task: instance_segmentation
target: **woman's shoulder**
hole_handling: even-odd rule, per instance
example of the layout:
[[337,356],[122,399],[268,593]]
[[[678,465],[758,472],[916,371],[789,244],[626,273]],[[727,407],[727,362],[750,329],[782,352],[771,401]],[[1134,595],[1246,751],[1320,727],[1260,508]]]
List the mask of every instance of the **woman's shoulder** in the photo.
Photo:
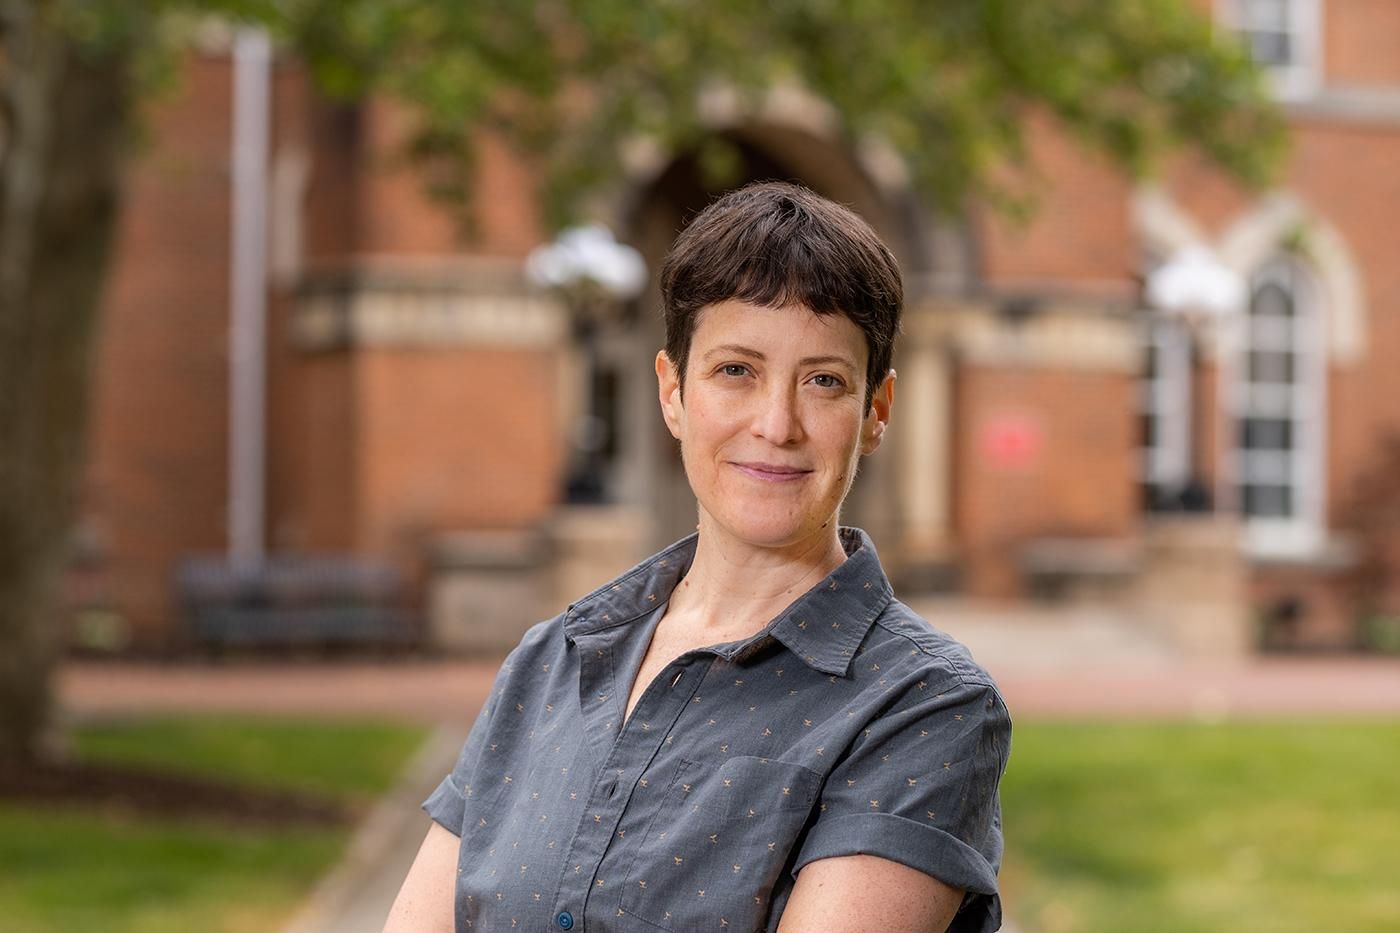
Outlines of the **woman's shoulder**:
[[894,598],[874,620],[858,652],[855,674],[879,701],[877,719],[893,716],[890,722],[903,724],[894,730],[917,745],[940,723],[938,735],[953,721],[959,734],[978,735],[986,750],[1004,764],[1009,748],[1011,713],[994,679],[959,640],[934,625],[906,604]]
[[939,628],[897,597],[890,600],[873,624],[862,647],[862,653],[884,655],[892,661],[898,659],[904,667],[922,669],[931,678],[968,687],[985,687],[996,691],[996,683],[988,671],[976,661],[968,648],[955,637]]
[[537,623],[528,628],[520,640],[507,656],[502,666],[505,670],[543,660],[543,655],[552,655],[561,651],[564,643],[564,627],[565,614],[561,613]]

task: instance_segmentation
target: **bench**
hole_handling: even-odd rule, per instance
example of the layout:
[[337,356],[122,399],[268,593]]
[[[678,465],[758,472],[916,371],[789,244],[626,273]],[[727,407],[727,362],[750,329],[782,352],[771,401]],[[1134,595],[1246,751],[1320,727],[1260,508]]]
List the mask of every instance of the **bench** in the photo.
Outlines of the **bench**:
[[335,645],[408,646],[420,641],[416,615],[405,606],[406,584],[398,569],[385,561],[355,556],[327,555],[280,555],[244,562],[225,556],[201,555],[182,560],[175,573],[176,594],[192,643],[209,651],[238,646],[259,647],[331,646]]
[[1108,538],[1042,537],[1024,544],[1017,554],[1017,565],[1031,597],[1049,600],[1104,597],[1122,590],[1129,585],[1140,569],[1142,559],[1139,547],[1132,541]]

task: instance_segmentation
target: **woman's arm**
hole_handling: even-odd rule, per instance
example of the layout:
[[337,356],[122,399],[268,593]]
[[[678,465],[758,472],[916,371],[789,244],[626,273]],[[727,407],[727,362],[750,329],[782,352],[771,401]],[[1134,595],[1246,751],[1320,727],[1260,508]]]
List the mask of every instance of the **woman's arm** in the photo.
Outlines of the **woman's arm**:
[[855,855],[818,859],[801,868],[779,924],[779,933],[820,929],[825,933],[862,933],[869,930],[884,933],[945,933],[962,901],[963,892],[913,868],[873,855]]
[[460,841],[458,837],[438,823],[433,821],[388,916],[382,933],[454,933],[454,898],[456,887],[456,872]]

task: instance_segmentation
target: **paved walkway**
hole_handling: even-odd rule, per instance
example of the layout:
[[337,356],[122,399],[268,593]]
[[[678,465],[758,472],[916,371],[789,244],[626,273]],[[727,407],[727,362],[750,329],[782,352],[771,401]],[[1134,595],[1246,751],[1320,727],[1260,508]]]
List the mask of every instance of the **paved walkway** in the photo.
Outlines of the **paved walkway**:
[[[1030,635],[1016,642],[1015,653],[1028,655],[1024,660],[1002,658],[980,644],[1008,637],[1006,631],[959,633],[998,680],[1016,719],[1337,715],[1400,716],[1400,659],[1335,658],[1251,659],[1237,663],[1194,664],[1139,655],[1052,663],[1034,652]],[[233,664],[222,666],[174,666],[162,664],[79,663],[70,665],[60,674],[60,692],[67,714],[84,718],[175,710],[208,712],[236,711],[341,716],[385,716],[468,728],[490,688],[495,662],[425,662],[329,664]]]
[[1204,661],[1185,658],[1158,636],[1103,610],[981,607],[974,604],[926,601],[914,607],[965,643],[996,678],[1016,719],[1063,718],[1195,718],[1329,716],[1400,716],[1400,659],[1353,656],[1250,657],[1231,661]]
[[[496,661],[415,661],[332,663],[127,664],[83,662],[67,665],[58,683],[64,712],[78,719],[168,711],[247,712],[337,716],[389,716],[422,722],[435,728],[431,739],[406,770],[397,788],[376,807],[357,832],[341,865],[320,883],[285,933],[376,933],[428,825],[416,807],[448,769],[492,683]],[[1327,715],[1400,717],[1400,659],[1252,659],[1234,664],[1190,664],[1144,633],[1128,629],[1119,619],[1090,612],[1005,611],[943,602],[916,607],[967,643],[998,680],[1017,721],[1045,718],[1249,717]]]
[[469,727],[488,693],[499,661],[425,661],[328,663],[240,662],[205,664],[82,662],[69,664],[60,672],[59,687],[64,708],[74,716],[87,717],[163,711],[279,713],[336,716],[384,716],[426,723],[456,723]]

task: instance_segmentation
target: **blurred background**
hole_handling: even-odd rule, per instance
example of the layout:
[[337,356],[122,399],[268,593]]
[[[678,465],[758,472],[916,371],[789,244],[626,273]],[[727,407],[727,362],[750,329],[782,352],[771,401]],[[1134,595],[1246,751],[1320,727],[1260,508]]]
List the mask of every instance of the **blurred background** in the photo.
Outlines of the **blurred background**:
[[1395,0],[946,0],[918,10],[900,2],[634,5],[600,0],[459,8],[430,0],[41,4],[0,4],[0,712],[0,930],[376,929],[425,825],[415,803],[448,767],[502,657],[527,627],[693,527],[695,505],[656,406],[652,357],[662,342],[656,270],[678,230],[716,194],[756,179],[794,180],[861,212],[899,257],[908,290],[892,433],[863,470],[841,519],[869,530],[900,596],[971,646],[1002,684],[1019,727],[1005,790],[1007,919],[1022,931],[1400,930],[1400,366],[1400,3]]

